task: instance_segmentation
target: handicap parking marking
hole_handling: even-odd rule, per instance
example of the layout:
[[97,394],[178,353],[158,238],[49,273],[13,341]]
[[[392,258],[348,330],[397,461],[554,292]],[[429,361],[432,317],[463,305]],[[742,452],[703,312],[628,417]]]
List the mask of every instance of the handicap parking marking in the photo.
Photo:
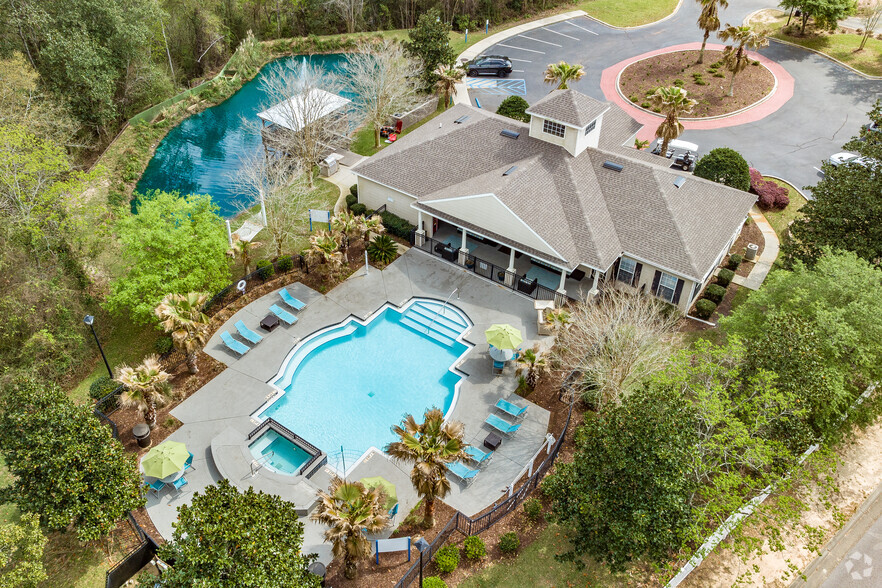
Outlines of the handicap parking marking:
[[497,46],[505,47],[507,48],[520,50],[535,53],[541,54],[545,55],[545,52],[541,51],[523,48],[509,45],[508,44],[498,43]]
[[550,28],[544,28],[543,30],[562,36],[573,40],[580,41],[581,39],[560,32]]
[[555,43],[542,40],[527,36],[527,35],[520,34],[519,37],[533,41],[542,43],[560,48],[562,48],[562,45]]
[[575,27],[587,32],[595,35],[599,35],[598,33],[586,28],[576,24],[574,22],[567,20],[569,21],[563,21]]
[[517,62],[532,63],[532,61],[528,60],[512,58],[508,58],[511,60],[509,61]]
[[469,90],[481,94],[508,96],[514,95],[519,96],[526,96],[526,85],[524,79],[496,79],[466,78],[466,83]]

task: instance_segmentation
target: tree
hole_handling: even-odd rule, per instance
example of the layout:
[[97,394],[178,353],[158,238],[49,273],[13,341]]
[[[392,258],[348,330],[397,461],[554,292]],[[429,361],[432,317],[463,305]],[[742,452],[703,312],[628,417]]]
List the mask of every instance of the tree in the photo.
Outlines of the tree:
[[191,292],[186,294],[167,294],[153,311],[160,320],[160,325],[166,332],[171,334],[174,346],[187,355],[187,362],[189,373],[194,374],[198,372],[197,359],[198,353],[207,343],[210,318],[202,312],[208,300],[208,295],[204,293]]
[[449,43],[450,25],[440,19],[440,13],[435,7],[420,15],[416,27],[409,32],[409,41],[404,44],[405,51],[411,56],[422,61],[422,72],[423,88],[427,90],[431,88],[436,81],[435,72],[439,65],[453,65],[456,55]]
[[577,302],[571,310],[568,328],[559,331],[556,344],[552,351],[552,360],[568,372],[572,371],[582,375],[575,385],[575,390],[582,398],[600,408],[608,404],[618,404],[649,375],[663,368],[671,351],[669,342],[678,318],[672,313],[666,312],[662,301],[645,295],[634,295],[612,289],[593,302]]
[[393,431],[401,440],[389,443],[384,451],[395,461],[413,465],[410,475],[412,484],[420,497],[425,501],[425,521],[427,526],[434,526],[434,508],[436,499],[444,498],[450,490],[450,483],[446,476],[446,465],[464,457],[464,427],[462,423],[451,421],[445,422],[443,412],[435,407],[425,411],[424,423],[418,424],[412,415],[407,414],[401,424],[392,427]]
[[764,33],[758,32],[749,26],[732,26],[727,23],[726,28],[718,33],[718,37],[725,42],[730,40],[734,43],[725,47],[723,53],[722,60],[725,66],[732,74],[728,96],[733,97],[735,76],[746,68],[751,61],[746,49],[758,49],[768,45],[768,39]]
[[46,539],[39,527],[39,516],[31,513],[24,513],[17,524],[13,523],[0,524],[0,588],[35,588],[48,578],[43,565],[43,555]]
[[335,476],[331,481],[328,493],[320,490],[317,495],[320,501],[314,512],[309,516],[312,520],[329,527],[324,534],[325,541],[332,544],[332,552],[335,558],[342,558],[345,578],[352,580],[356,578],[358,561],[369,557],[372,553],[372,546],[365,533],[379,533],[390,523],[390,517],[385,508],[386,497],[379,488],[367,488],[360,482],[348,482]]
[[182,294],[194,291],[217,291],[228,283],[230,276],[226,255],[228,246],[225,228],[209,196],[201,195],[180,196],[175,192],[171,193],[156,191],[141,198],[136,214],[126,216],[117,221],[116,230],[121,246],[121,256],[126,268],[118,278],[111,283],[107,306],[113,313],[129,309],[134,322],[146,324],[153,315],[153,311],[166,294]]
[[557,63],[553,63],[548,65],[544,73],[544,82],[550,84],[558,84],[556,89],[561,90],[569,89],[569,81],[579,81],[585,74],[584,67],[580,64],[570,64],[564,61]]
[[443,98],[443,105],[445,110],[447,109],[453,96],[457,94],[456,85],[462,81],[465,73],[462,69],[447,65],[441,64],[435,71],[436,78],[435,89],[439,96]]
[[166,404],[171,394],[171,388],[169,384],[170,375],[163,370],[157,355],[151,355],[144,359],[142,363],[135,367],[124,365],[118,368],[117,381],[126,388],[120,399],[122,407],[133,407],[143,414],[146,423],[150,429],[154,429],[156,425],[156,407]]
[[239,258],[243,265],[243,275],[248,276],[253,251],[264,244],[261,242],[244,240],[237,234],[232,239],[233,243],[231,248],[227,250],[227,255],[234,258]]
[[364,216],[355,215],[349,211],[343,210],[331,219],[331,226],[332,230],[339,238],[340,247],[344,256],[348,257],[351,242],[364,237],[367,232]]
[[242,493],[224,478],[216,484],[206,487],[203,493],[194,492],[191,504],[180,506],[172,541],[161,546],[158,555],[166,561],[174,561],[174,566],[162,574],[158,585],[169,588],[182,588],[192,586],[195,578],[203,586],[231,586],[254,587],[266,586],[319,587],[320,579],[308,572],[308,567],[315,557],[301,555],[304,527],[297,514],[295,505],[274,495],[255,491],[250,487]]
[[722,7],[724,9],[728,7],[728,0],[697,0],[702,7],[697,23],[700,29],[704,31],[703,39],[698,61],[699,64],[703,63],[705,48],[707,41],[711,34],[716,32],[720,29],[719,11]]
[[519,121],[526,122],[530,122],[530,116],[525,111],[530,107],[526,100],[519,96],[512,95],[505,98],[497,109],[496,113]]
[[698,101],[687,97],[687,91],[677,86],[657,88],[655,92],[648,98],[652,108],[660,111],[665,117],[664,121],[659,125],[655,132],[655,136],[662,139],[661,153],[666,153],[670,141],[679,137],[685,128],[680,121],[680,117],[690,114]]
[[800,34],[805,34],[805,28],[808,20],[811,16],[819,27],[831,30],[835,29],[838,21],[845,18],[854,12],[856,3],[852,0],[782,0],[778,5],[785,9],[800,9],[802,20]]
[[361,20],[364,9],[364,0],[327,0],[327,5],[338,13],[342,19],[346,23],[347,33],[351,34],[355,32],[358,22]]
[[572,560],[585,553],[604,561],[617,571],[633,558],[648,558],[654,561],[662,561],[681,546],[688,534],[692,516],[689,499],[696,489],[695,482],[683,474],[690,466],[696,440],[693,428],[694,412],[681,395],[670,389],[641,388],[618,405],[608,405],[597,414],[587,413],[584,425],[577,430],[575,438],[576,453],[571,463],[559,463],[556,468],[542,483],[542,491],[552,499],[552,511],[556,518],[574,531],[573,551],[563,555],[563,559]]
[[343,255],[339,250],[341,245],[336,236],[327,231],[318,231],[310,237],[310,247],[305,254],[307,261],[310,265],[315,264],[322,266],[323,270],[330,279],[343,266]]
[[525,350],[519,355],[516,361],[518,365],[517,372],[519,374],[523,373],[525,378],[525,382],[531,389],[535,387],[541,374],[547,369],[547,362],[544,354],[539,351],[539,346],[537,343],[533,348]]
[[748,164],[740,154],[732,149],[723,147],[713,149],[706,155],[700,158],[696,164],[693,175],[745,191],[750,189],[750,176]]
[[15,502],[23,512],[38,514],[43,525],[54,530],[63,530],[73,525],[79,541],[90,541],[108,535],[128,512],[145,504],[135,454],[127,452],[113,436],[110,429],[95,418],[90,405],[75,405],[57,385],[42,383],[34,379],[22,379],[6,389],[0,404],[0,448],[13,478],[12,484],[0,490],[0,502]]
[[863,32],[862,39],[857,51],[862,51],[868,39],[873,33],[878,25],[882,16],[882,3],[878,0],[872,0],[863,7],[861,16]]

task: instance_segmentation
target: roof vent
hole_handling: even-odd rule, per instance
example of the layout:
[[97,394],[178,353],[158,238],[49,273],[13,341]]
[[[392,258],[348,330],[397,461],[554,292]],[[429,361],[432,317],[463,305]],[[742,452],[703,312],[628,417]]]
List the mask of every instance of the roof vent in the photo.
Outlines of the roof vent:
[[461,124],[465,122],[465,121],[469,119],[469,116],[467,115],[463,116],[461,116],[461,117],[453,121],[456,124]]
[[511,130],[505,129],[501,131],[500,135],[504,136],[509,138],[516,139],[518,138],[520,133]]
[[603,162],[602,167],[608,169],[618,172],[622,171],[624,166],[621,164],[619,164],[608,160]]
[[677,176],[673,182],[675,187],[680,188],[685,182],[686,180],[687,179],[681,176]]
[[507,176],[513,173],[517,168],[517,166],[511,166],[510,168],[505,171],[502,175],[505,176]]

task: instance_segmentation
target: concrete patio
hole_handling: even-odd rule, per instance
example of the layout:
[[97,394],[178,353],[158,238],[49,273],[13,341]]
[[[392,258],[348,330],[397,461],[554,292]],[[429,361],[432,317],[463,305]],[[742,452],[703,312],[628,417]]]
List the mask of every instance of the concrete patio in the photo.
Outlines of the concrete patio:
[[[222,479],[210,450],[212,439],[231,429],[243,437],[259,423],[250,416],[274,393],[267,383],[277,373],[285,357],[298,341],[319,329],[354,316],[365,319],[386,302],[399,306],[416,296],[446,299],[455,291],[450,303],[465,312],[475,325],[463,337],[474,346],[466,355],[459,369],[469,376],[464,380],[451,418],[465,423],[466,441],[479,447],[491,429],[483,421],[490,412],[507,418],[492,407],[501,396],[521,405],[530,404],[521,429],[503,444],[468,488],[451,476],[453,489],[444,502],[468,515],[476,514],[500,498],[545,442],[550,413],[513,394],[517,384],[511,364],[501,377],[494,377],[483,332],[493,323],[509,323],[522,331],[524,349],[538,342],[546,348],[550,342],[547,337],[538,337],[532,300],[418,250],[410,250],[383,271],[371,268],[366,276],[362,270],[324,296],[299,283],[286,286],[293,295],[308,304],[292,327],[283,324],[268,334],[257,326],[272,304],[282,304],[277,291],[260,298],[233,315],[208,342],[204,351],[229,367],[171,411],[184,424],[168,438],[186,443],[195,456],[195,470],[187,473],[188,483],[179,494],[167,490],[148,498],[147,510],[163,538],[171,539],[178,506],[190,503],[193,493]],[[384,453],[370,452],[353,468],[347,455],[348,479],[382,475],[397,486],[399,512],[385,536],[389,535],[419,500],[409,481],[409,468],[392,462]],[[227,349],[218,334],[225,330],[235,335],[235,321],[240,320],[265,338],[242,358]],[[330,547],[322,539],[323,528],[305,519],[306,529],[304,553],[317,553],[325,564],[331,560]],[[335,471],[328,466],[318,470],[308,481],[310,487],[325,488]],[[229,481],[243,489],[251,484],[248,476]],[[252,484],[256,487],[270,488],[280,478],[276,474],[272,482]],[[390,425],[398,421],[401,415],[390,415]]]

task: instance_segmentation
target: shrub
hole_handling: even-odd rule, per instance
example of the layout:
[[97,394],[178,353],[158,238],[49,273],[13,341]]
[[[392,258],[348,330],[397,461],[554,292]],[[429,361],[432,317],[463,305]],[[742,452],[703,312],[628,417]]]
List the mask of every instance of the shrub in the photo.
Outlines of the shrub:
[[729,269],[734,271],[738,269],[743,260],[743,256],[739,254],[732,254],[729,258],[727,265]]
[[751,60],[751,65],[754,66],[758,66],[760,65],[760,61],[758,60],[753,60],[752,62]]
[[498,546],[503,553],[512,553],[517,551],[520,545],[520,540],[515,532],[509,532],[501,535]]
[[353,215],[359,216],[366,215],[367,209],[365,205],[361,203],[356,203],[349,207]]
[[286,255],[279,257],[276,263],[278,271],[281,273],[287,272],[293,269],[294,265],[293,258],[289,255]]
[[108,191],[107,199],[108,205],[114,208],[122,205],[126,203],[129,199],[127,195],[123,192],[114,190]]
[[447,584],[437,576],[432,576],[424,578],[423,583],[423,588],[447,588]]
[[433,559],[438,569],[442,573],[449,573],[455,570],[459,564],[460,556],[458,548],[454,545],[446,545],[437,552]]
[[397,245],[393,239],[387,235],[377,235],[369,244],[367,249],[370,260],[378,263],[387,264],[391,263],[397,255]]
[[353,196],[357,198],[358,194],[358,184],[354,184],[350,187],[349,191],[351,196]]
[[643,108],[648,109],[652,106],[651,105],[649,102],[645,101],[640,104],[640,106]]
[[761,173],[753,168],[749,168],[750,180],[750,191],[758,196],[758,205],[762,210],[783,209],[789,204],[788,189],[779,185],[773,181],[764,179]]
[[270,278],[275,275],[275,270],[272,263],[268,260],[259,260],[256,265],[258,275],[260,279],[265,280]]
[[404,239],[409,239],[411,233],[416,227],[409,222],[388,211],[385,211],[380,214],[384,226],[389,233]]
[[713,301],[717,303],[717,304],[721,302],[726,293],[726,288],[717,284],[712,284],[706,287],[705,294],[706,298]]
[[711,300],[707,299],[700,299],[696,304],[695,308],[695,312],[698,317],[704,319],[709,319],[717,308],[717,304]]
[[477,560],[483,558],[486,554],[486,546],[484,541],[480,537],[473,535],[466,538],[463,545],[466,557],[470,560]]
[[347,207],[351,210],[352,206],[356,204],[357,202],[357,197],[351,194],[348,194],[345,198],[346,203]]
[[633,103],[637,104],[640,100],[639,96],[635,95],[637,94],[632,94],[629,98],[629,100]]
[[730,284],[734,276],[734,271],[725,268],[718,271],[717,277],[717,283],[721,286],[725,287]]
[[541,515],[542,509],[542,505],[539,499],[535,498],[531,498],[524,502],[523,507],[525,514],[529,520],[534,521],[538,520]]
[[119,387],[119,383],[112,379],[111,379],[109,375],[101,375],[90,384],[89,393],[90,397],[94,400],[98,400],[117,389]]
[[722,78],[726,77],[724,73],[716,71],[713,73],[713,77]]
[[685,81],[681,79],[678,78],[673,81],[673,86],[681,88],[685,85]]
[[506,117],[525,122],[530,122],[530,116],[525,111],[529,106],[528,102],[519,96],[512,95],[504,99],[499,106],[496,113]]
[[154,350],[157,354],[162,355],[172,350],[173,346],[173,341],[172,337],[167,335],[159,338],[155,341],[154,346]]
[[748,191],[750,187],[750,176],[748,164],[740,154],[732,149],[723,147],[714,149],[697,161],[694,171],[694,175],[744,191]]

